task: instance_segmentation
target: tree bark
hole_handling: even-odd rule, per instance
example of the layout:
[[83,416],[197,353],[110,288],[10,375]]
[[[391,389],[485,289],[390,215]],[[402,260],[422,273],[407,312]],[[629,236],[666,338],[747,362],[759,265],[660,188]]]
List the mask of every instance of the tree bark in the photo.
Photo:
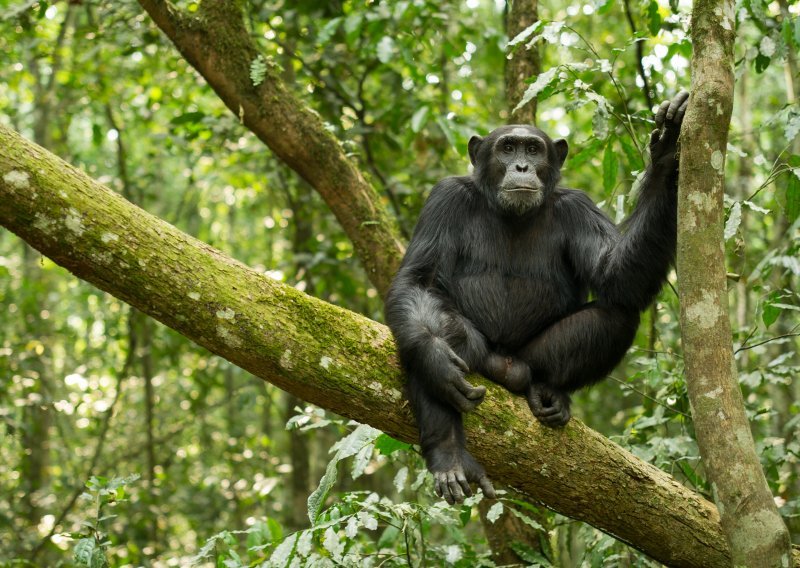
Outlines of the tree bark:
[[[250,269],[140,209],[71,166],[7,128],[0,125],[0,223],[77,276],[114,295],[230,361],[302,399],[382,430],[401,440],[417,440],[413,418],[402,397],[402,377],[389,329],[364,317],[306,295]],[[721,531],[716,507],[660,470],[640,460],[575,419],[558,431],[543,427],[533,420],[524,400],[474,375],[471,379],[488,387],[486,401],[465,419],[469,448],[492,476],[566,516],[585,521],[670,566],[730,566],[728,548]]]
[[[368,277],[380,294],[384,295],[400,263],[404,250],[396,223],[388,214],[377,193],[346,155],[339,142],[325,127],[322,119],[293,96],[281,79],[279,66],[260,53],[244,24],[240,3],[227,0],[204,0],[195,14],[184,14],[171,4],[162,0],[140,0],[140,4],[150,15],[158,27],[166,34],[183,56],[204,78],[230,110],[262,141],[280,158],[316,189],[334,214],[351,241]],[[251,67],[257,61],[263,65],[265,76],[257,86],[251,76]]]
[[756,454],[733,359],[724,256],[723,223],[724,168],[728,129],[733,103],[734,6],[732,0],[701,0],[694,4],[692,19],[692,92],[681,135],[680,147],[693,149],[680,155],[678,263],[681,323],[688,391],[699,448],[721,517],[722,526],[730,547],[733,566],[787,566],[791,560],[789,534],[778,512]]
[[[536,120],[537,102],[535,98],[515,112],[513,110],[521,100],[527,87],[526,80],[539,74],[541,70],[541,61],[538,44],[526,50],[524,45],[517,48],[510,59],[506,61],[505,74],[506,96],[509,117],[508,124],[527,124],[534,125]],[[509,4],[506,22],[507,35],[510,40],[538,21],[538,0],[511,0]]]

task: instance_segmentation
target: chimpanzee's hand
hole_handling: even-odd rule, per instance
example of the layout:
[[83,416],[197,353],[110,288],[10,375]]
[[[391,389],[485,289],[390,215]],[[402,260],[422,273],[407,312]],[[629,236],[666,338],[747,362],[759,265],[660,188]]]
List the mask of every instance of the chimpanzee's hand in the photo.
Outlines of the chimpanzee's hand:
[[529,367],[525,362],[515,357],[509,356],[505,356],[492,352],[485,358],[483,372],[485,376],[494,382],[503,386],[511,392],[519,394],[527,393],[531,380],[531,372]]
[[651,163],[656,167],[663,167],[673,169],[677,168],[675,157],[676,146],[682,123],[688,104],[689,92],[681,91],[670,101],[664,101],[660,106],[655,115],[656,130],[652,131],[650,142]]
[[527,397],[528,404],[534,416],[542,423],[551,427],[557,427],[566,425],[571,416],[570,411],[570,397],[567,393],[554,388],[546,384],[537,382],[533,382],[528,392]]
[[491,499],[496,498],[496,493],[482,466],[465,449],[453,444],[443,444],[433,450],[428,458],[429,468],[434,478],[434,490],[437,496],[444,498],[450,504],[459,503],[472,494],[471,484],[475,484],[482,489],[485,496]]
[[436,337],[430,346],[430,355],[433,359],[427,367],[433,375],[430,379],[433,390],[440,399],[450,404],[462,413],[474,410],[483,400],[487,389],[482,386],[476,387],[469,383],[463,376],[470,371],[468,366],[453,350],[445,340]]

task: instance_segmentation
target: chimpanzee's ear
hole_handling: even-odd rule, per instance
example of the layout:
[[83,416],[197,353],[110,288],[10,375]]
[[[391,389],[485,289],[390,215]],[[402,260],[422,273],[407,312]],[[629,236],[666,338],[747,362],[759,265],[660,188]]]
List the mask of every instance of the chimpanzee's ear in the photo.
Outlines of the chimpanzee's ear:
[[564,139],[558,139],[553,142],[555,148],[558,161],[558,167],[560,168],[563,164],[567,156],[568,150],[568,142]]
[[482,137],[476,135],[471,137],[468,143],[468,151],[471,163],[472,163],[473,167],[477,167],[477,162],[478,152],[483,141]]

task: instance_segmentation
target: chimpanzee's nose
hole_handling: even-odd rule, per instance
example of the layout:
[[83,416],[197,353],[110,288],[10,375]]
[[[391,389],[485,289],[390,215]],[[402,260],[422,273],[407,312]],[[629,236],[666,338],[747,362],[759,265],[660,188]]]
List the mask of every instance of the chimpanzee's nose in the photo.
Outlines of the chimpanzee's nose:
[[526,164],[517,164],[516,166],[516,170],[519,172],[527,172],[528,168],[528,165]]

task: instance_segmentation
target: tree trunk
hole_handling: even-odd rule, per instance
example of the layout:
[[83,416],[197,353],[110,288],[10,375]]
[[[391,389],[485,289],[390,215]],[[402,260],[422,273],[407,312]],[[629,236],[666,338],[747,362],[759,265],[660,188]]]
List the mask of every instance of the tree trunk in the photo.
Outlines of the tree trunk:
[[[505,73],[506,97],[508,108],[508,124],[527,124],[534,125],[536,120],[537,102],[535,98],[514,113],[513,110],[521,100],[527,87],[526,80],[539,74],[541,70],[541,60],[537,44],[526,50],[524,45],[517,48],[510,59],[506,61]],[[538,0],[511,0],[507,10],[506,27],[507,35],[510,40],[538,21]]]
[[[380,429],[406,442],[417,440],[413,419],[401,395],[402,379],[389,329],[364,317],[306,295],[250,269],[139,208],[6,127],[0,126],[0,223],[76,275],[136,307],[217,354],[302,399]],[[657,468],[637,458],[575,419],[558,431],[544,427],[532,418],[524,400],[475,375],[470,378],[487,387],[487,398],[477,411],[466,416],[467,445],[495,480],[503,482],[564,515],[587,522],[670,566],[730,566],[728,547],[721,532],[716,507]]]
[[787,566],[790,561],[790,545],[788,532],[777,510],[756,454],[733,359],[724,256],[723,223],[724,168],[728,129],[733,103],[733,76],[734,8],[732,0],[706,0],[695,2],[692,17],[692,36],[694,51],[692,62],[692,92],[681,135],[681,148],[692,150],[680,153],[679,228],[677,261],[681,310],[681,324],[689,398],[700,451],[735,566]]

